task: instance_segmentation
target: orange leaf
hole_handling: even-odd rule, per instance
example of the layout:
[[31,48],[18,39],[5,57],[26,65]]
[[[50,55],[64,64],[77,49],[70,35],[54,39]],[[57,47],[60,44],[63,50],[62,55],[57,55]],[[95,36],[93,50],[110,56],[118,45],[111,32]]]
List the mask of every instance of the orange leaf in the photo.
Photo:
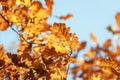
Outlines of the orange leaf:
[[31,6],[30,9],[30,17],[33,18],[33,14],[34,16],[37,12],[38,14],[38,11],[42,8],[42,4],[38,1],[34,1]]
[[73,17],[73,15],[71,14],[66,14],[68,15],[59,17],[60,19],[67,20]]
[[111,39],[109,39],[105,41],[104,46],[104,47],[108,48],[111,44]]
[[52,1],[54,0],[45,0],[47,8],[48,8],[48,13],[51,15],[54,2]]
[[78,52],[79,51],[85,48],[86,44],[86,42],[84,41],[80,43],[78,48]]
[[90,36],[92,40],[95,44],[98,44],[98,41],[96,37],[92,32],[90,35]]
[[118,26],[119,29],[120,27],[120,12],[116,14],[115,19],[116,17],[116,22]]
[[6,20],[1,16],[0,17],[0,30],[3,31],[7,29],[9,25],[7,22],[8,21],[4,21]]

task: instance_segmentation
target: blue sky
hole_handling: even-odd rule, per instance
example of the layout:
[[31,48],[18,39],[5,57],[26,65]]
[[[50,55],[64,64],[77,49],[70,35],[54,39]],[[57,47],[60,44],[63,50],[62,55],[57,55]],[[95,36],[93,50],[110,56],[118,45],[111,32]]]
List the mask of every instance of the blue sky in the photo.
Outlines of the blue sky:
[[[120,1],[118,0],[55,0],[55,5],[53,11],[53,15],[59,15],[57,16],[63,15],[67,15],[65,14],[70,13],[74,14],[74,17],[71,19],[67,21],[62,21],[64,22],[69,26],[71,27],[71,31],[74,32],[76,32],[78,36],[80,41],[85,40],[89,41],[90,40],[89,33],[91,32],[95,33],[95,34],[99,40],[100,42],[104,42],[105,39],[109,37],[110,37],[111,34],[107,32],[106,27],[110,25],[116,26],[115,19],[115,17],[116,13],[120,11]],[[54,22],[56,21],[59,22],[59,20],[57,21],[57,20],[53,18],[50,22]]]
[[[59,22],[63,22],[67,24],[67,26],[70,26],[71,28],[71,32],[75,32],[79,38],[79,41],[87,41],[87,47],[86,51],[81,51],[80,56],[85,53],[86,53],[87,49],[89,49],[91,45],[94,45],[90,38],[90,34],[91,32],[95,34],[100,44],[102,44],[104,43],[106,39],[110,38],[114,40],[113,34],[107,31],[109,30],[105,29],[110,25],[115,26],[113,27],[117,28],[115,17],[115,14],[116,16],[117,12],[120,12],[120,0],[55,0],[55,4],[53,10],[53,16],[49,20],[50,23]],[[59,16],[69,14],[67,13],[71,13],[75,16],[74,17],[66,21],[60,20],[55,17],[55,16]]]
[[[93,45],[92,41],[90,39],[90,33],[93,32],[97,37],[100,43],[102,43],[108,38],[113,38],[113,37],[110,32],[109,33],[106,29],[107,26],[112,25],[116,27],[117,27],[115,20],[115,17],[116,13],[120,11],[120,0],[55,0],[55,4],[53,10],[53,16],[49,19],[49,23],[53,24],[55,22],[62,22],[66,23],[66,25],[71,27],[71,32],[75,32],[79,38],[80,41],[84,41],[83,40],[87,41],[87,45]],[[4,44],[6,49],[7,49],[7,46],[12,43],[11,42],[19,40],[17,34],[10,29],[7,29],[9,30],[2,32],[1,30],[0,33],[0,44]],[[74,17],[66,21],[60,20],[55,17],[55,16],[59,16],[69,14],[67,13],[71,13],[75,16]]]

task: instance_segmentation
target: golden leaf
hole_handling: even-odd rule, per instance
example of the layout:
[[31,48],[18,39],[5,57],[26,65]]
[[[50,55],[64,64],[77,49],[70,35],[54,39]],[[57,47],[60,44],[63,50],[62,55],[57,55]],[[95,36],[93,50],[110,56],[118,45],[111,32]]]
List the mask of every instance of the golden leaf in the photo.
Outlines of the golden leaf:
[[[56,52],[67,53],[69,53],[69,50],[60,42],[59,41],[60,39],[53,35],[50,35],[47,40],[48,42],[48,47],[51,49],[53,46],[55,48]],[[66,46],[67,46],[67,45],[66,44]]]
[[28,8],[31,4],[31,0],[17,0],[18,5],[19,4],[23,4],[27,6]]
[[29,7],[31,5],[31,1],[33,0],[24,0],[26,6]]
[[98,41],[96,37],[92,32],[90,35],[90,36],[92,40],[95,44],[98,44]]
[[99,66],[106,69],[110,69],[114,74],[120,74],[120,71],[118,65],[116,61],[112,59],[101,59]]
[[68,40],[69,42],[69,34],[70,36],[69,32],[70,28],[66,28],[65,24],[60,23],[60,24],[55,23],[53,26],[54,27],[49,28],[51,29],[51,34],[48,38],[48,40],[47,38],[49,48],[50,48],[54,47],[57,52],[67,53],[70,52],[69,47],[70,47],[67,41]]
[[9,13],[9,15],[7,15],[8,20],[13,23],[17,25],[15,26],[20,26],[22,20],[23,19],[19,17],[20,15],[19,16],[13,13]]
[[32,66],[32,61],[28,60],[28,58],[24,60],[26,65],[29,67]]
[[[30,9],[30,17],[33,18],[34,16],[35,15],[36,15],[38,11],[42,8],[42,4],[38,1],[34,1],[31,6]],[[42,16],[42,15],[41,14],[41,16]]]
[[71,37],[70,44],[71,51],[76,51],[76,49],[80,47],[79,46],[78,38],[74,32],[72,35],[71,33],[71,36],[70,39]]
[[68,53],[71,51],[75,51],[78,47],[79,46],[78,41],[78,36],[77,38],[76,34],[71,34],[70,32],[70,28],[68,28],[70,27],[66,28],[66,25],[61,23],[56,23],[53,25],[54,26],[50,28],[51,32],[51,34],[48,38],[47,40],[49,48],[50,48],[54,47],[57,52],[65,53],[63,52]]
[[94,58],[96,54],[97,53],[93,50],[89,50],[86,55],[85,53],[85,56],[89,57],[90,58]]
[[46,9],[41,8],[35,15],[36,19],[35,17],[35,23],[40,23],[40,20],[44,20],[48,18],[48,14]]
[[93,80],[101,80],[100,75],[97,75],[97,77],[94,73],[91,78]]
[[19,4],[23,4],[23,1],[25,0],[17,0],[18,5]]
[[49,80],[64,80],[66,77],[66,73],[60,70],[60,68],[55,68],[55,73],[54,73],[50,75],[51,79]]
[[53,4],[54,4],[53,0],[45,0],[47,8],[48,8],[48,12],[51,16],[52,12]]
[[51,79],[49,80],[61,80],[61,76],[59,74],[55,73],[50,75]]
[[43,78],[38,78],[38,80],[43,80]]

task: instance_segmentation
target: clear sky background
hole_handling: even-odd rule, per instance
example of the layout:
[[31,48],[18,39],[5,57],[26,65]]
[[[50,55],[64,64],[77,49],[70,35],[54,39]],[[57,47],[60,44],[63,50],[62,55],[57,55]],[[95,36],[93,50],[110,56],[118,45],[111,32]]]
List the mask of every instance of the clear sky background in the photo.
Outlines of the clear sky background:
[[[53,10],[53,16],[50,17],[49,22],[49,23],[53,24],[55,22],[62,22],[66,23],[66,25],[71,27],[71,32],[75,32],[79,38],[80,41],[87,41],[87,46],[93,45],[93,44],[90,38],[90,33],[93,32],[96,36],[98,39],[100,43],[102,43],[108,38],[113,38],[112,34],[111,33],[107,31],[106,27],[110,26],[108,25],[112,25],[116,27],[117,27],[115,19],[115,16],[117,12],[120,12],[120,0],[55,0],[55,4]],[[16,33],[10,29],[7,29],[9,30],[2,32],[1,30],[0,33],[0,44],[4,44],[6,49],[7,49],[9,45],[13,42],[18,40],[18,37]],[[74,15],[74,17],[66,21],[60,20],[54,16],[59,16],[68,14],[69,13],[70,13]],[[44,0],[39,0],[42,1]]]

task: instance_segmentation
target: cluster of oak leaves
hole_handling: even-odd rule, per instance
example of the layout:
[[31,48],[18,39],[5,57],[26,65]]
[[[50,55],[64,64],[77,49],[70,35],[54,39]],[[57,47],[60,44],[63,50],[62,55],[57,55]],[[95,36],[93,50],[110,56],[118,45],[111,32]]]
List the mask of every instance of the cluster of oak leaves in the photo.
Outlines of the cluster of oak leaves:
[[[120,47],[119,43],[116,43],[112,44],[112,40],[111,39],[107,39],[103,45],[99,45],[99,43],[94,34],[90,35],[92,40],[96,45],[95,47],[91,47],[88,52],[84,55],[82,60],[78,60],[76,59],[81,50],[85,48],[86,44],[86,42],[79,42],[77,37],[75,33],[70,33],[70,28],[68,27],[63,23],[55,23],[51,25],[47,22],[48,18],[52,15],[52,8],[54,4],[53,0],[44,0],[45,2],[46,7],[43,7],[42,3],[40,1],[34,0],[0,0],[0,6],[3,6],[0,10],[0,31],[4,31],[10,28],[14,31],[20,36],[20,43],[18,46],[17,50],[17,54],[8,53],[8,52],[4,50],[4,46],[0,45],[0,80],[5,80],[3,79],[12,80],[66,80],[68,75],[69,75],[68,70],[70,70],[70,74],[73,74],[73,78],[74,80],[78,80],[81,78],[85,80],[106,80],[110,79],[112,80],[116,80],[120,79],[120,72],[119,68],[120,64]],[[114,27],[110,26],[107,29],[115,35],[119,36],[120,30],[118,29],[114,29]],[[116,20],[119,28],[120,26],[120,14],[119,12],[116,16]],[[58,18],[66,20],[69,18],[73,16],[69,13],[67,16],[62,16]],[[16,26],[18,30],[16,31],[12,26]],[[70,67],[71,62],[73,65],[74,63],[74,67]]]

